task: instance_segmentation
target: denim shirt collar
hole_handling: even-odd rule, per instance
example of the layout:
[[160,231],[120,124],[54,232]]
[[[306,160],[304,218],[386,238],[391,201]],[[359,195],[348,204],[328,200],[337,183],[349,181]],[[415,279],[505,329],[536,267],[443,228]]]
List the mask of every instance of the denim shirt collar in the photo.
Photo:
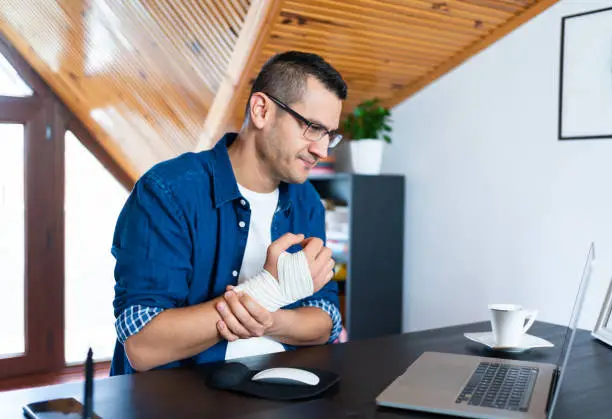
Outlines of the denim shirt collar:
[[[213,191],[215,208],[218,208],[227,202],[241,198],[234,172],[231,163],[228,152],[228,148],[237,137],[237,133],[226,133],[213,148],[214,155],[212,163]],[[289,211],[292,205],[292,186],[282,181],[279,186],[279,205],[278,210]]]

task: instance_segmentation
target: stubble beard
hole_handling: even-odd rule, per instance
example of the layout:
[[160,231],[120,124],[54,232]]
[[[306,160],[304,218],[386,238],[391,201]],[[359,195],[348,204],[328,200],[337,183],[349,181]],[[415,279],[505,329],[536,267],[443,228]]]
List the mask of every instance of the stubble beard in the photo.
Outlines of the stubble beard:
[[298,155],[288,156],[282,149],[283,139],[275,132],[266,140],[267,146],[263,148],[265,149],[260,156],[269,168],[271,175],[274,176],[277,181],[292,184],[300,184],[305,182],[307,178],[307,174],[305,175],[298,174],[293,167],[299,159]]

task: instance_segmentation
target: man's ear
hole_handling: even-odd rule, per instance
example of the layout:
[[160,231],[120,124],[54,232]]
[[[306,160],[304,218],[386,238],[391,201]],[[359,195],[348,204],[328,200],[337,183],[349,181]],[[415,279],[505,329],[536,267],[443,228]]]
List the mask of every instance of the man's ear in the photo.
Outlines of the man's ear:
[[250,98],[249,115],[252,122],[256,128],[261,129],[270,121],[271,116],[271,112],[269,104],[269,101],[266,100],[264,95],[260,93],[255,93]]

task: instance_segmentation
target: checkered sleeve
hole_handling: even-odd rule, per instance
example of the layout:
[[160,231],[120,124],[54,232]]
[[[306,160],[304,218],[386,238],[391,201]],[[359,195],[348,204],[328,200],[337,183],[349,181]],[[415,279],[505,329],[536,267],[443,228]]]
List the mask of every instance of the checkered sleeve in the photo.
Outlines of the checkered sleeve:
[[118,339],[121,343],[125,343],[127,338],[139,332],[149,322],[164,310],[162,308],[137,305],[132,305],[124,310],[117,318],[115,322],[115,327]]
[[332,343],[337,339],[340,334],[342,330],[342,320],[340,312],[338,308],[333,304],[329,301],[325,299],[318,299],[316,300],[308,300],[303,302],[300,306],[307,307],[315,307],[319,308],[327,313],[330,317],[332,321],[332,328],[330,336],[327,343]]

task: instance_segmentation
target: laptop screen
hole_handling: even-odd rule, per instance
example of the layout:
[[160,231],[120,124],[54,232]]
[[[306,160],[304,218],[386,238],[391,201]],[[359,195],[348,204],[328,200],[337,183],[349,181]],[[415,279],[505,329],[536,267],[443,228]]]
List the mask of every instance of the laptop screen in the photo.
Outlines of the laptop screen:
[[557,364],[557,368],[558,378],[553,388],[552,401],[548,413],[548,417],[551,418],[559,395],[561,384],[568,361],[577,328],[577,324],[582,308],[592,271],[592,267],[595,256],[594,244],[591,243],[584,268],[583,269],[581,280],[570,318],[570,322],[565,334]]

